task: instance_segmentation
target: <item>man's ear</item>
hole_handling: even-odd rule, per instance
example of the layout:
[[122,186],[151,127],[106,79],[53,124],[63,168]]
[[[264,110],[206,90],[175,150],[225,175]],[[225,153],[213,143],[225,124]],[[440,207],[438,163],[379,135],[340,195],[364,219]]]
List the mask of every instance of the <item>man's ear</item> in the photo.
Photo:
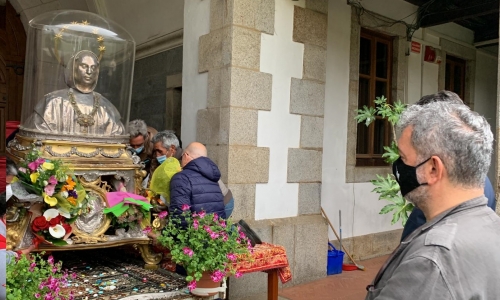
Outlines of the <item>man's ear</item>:
[[429,184],[427,185],[432,185],[442,180],[446,173],[446,170],[444,165],[440,157],[436,156],[432,156],[426,166],[426,174],[427,180],[425,181]]

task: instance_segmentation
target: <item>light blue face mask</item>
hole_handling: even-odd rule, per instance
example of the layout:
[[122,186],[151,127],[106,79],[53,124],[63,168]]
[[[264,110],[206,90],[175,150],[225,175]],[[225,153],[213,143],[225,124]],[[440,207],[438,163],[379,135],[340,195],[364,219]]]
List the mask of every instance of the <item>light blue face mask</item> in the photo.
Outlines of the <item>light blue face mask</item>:
[[156,158],[160,165],[161,164],[166,160],[166,155],[164,155],[160,156],[156,157]]
[[144,149],[144,145],[143,145],[140,147],[135,149],[136,154],[140,154]]

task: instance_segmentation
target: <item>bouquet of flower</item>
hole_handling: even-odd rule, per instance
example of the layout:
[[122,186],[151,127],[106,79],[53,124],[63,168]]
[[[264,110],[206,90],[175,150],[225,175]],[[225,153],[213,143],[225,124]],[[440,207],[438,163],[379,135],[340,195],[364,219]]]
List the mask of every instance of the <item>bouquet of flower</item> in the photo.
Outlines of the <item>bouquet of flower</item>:
[[150,223],[150,213],[151,205],[148,200],[148,199],[142,196],[126,192],[108,192],[107,196],[109,207],[104,209],[103,212],[112,218],[112,225],[116,228],[136,228],[139,226],[141,229],[146,227],[146,225]]
[[26,155],[24,162],[19,166],[18,179],[27,190],[42,197],[47,206],[57,209],[61,215],[67,219],[71,219],[75,217],[80,213],[84,207],[88,197],[84,189],[78,181],[72,174],[71,170],[63,164],[61,160],[48,160],[41,157],[41,151],[34,149]]
[[[236,265],[237,259],[249,256],[252,249],[250,242],[243,232],[241,232],[239,227],[232,224],[231,220],[225,220],[221,218],[216,214],[207,214],[203,211],[199,213],[191,213],[189,205],[184,205],[182,215],[179,217],[170,216],[158,240],[163,246],[169,249],[174,262],[183,266],[186,270],[188,275],[185,280],[189,282],[188,286],[190,290],[196,289],[196,282],[201,278],[203,273],[208,272],[213,282],[219,282],[225,277],[233,275],[240,277],[241,273],[237,272]],[[162,217],[166,216],[165,211]]]
[[33,219],[31,226],[32,231],[38,239],[34,243],[47,242],[57,245],[65,245],[68,243],[63,239],[68,237],[71,232],[71,227],[69,224],[75,221],[79,214],[84,213],[89,197],[82,186],[76,178],[72,175],[72,171],[59,160],[49,160],[41,157],[41,152],[35,148],[26,155],[24,162],[22,162],[17,176],[19,181],[28,192],[41,196],[44,204],[41,210],[43,215]]

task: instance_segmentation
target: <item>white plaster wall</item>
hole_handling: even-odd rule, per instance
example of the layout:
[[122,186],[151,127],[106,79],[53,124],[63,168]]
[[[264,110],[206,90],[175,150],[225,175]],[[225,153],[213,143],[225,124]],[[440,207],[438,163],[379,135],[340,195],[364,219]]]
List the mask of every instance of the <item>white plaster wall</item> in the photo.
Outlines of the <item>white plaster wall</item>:
[[[497,140],[496,128],[497,124],[496,118],[497,88],[497,78],[498,58],[489,54],[486,54],[478,51],[476,57],[475,100],[474,109],[488,120],[495,136],[495,140]],[[492,159],[492,165],[488,174],[489,178],[494,183],[496,179],[494,162],[496,162],[496,159],[495,155]]]
[[199,37],[209,33],[210,29],[209,23],[210,13],[210,1],[204,0],[190,0],[184,2],[184,20],[196,20],[195,22],[191,21],[185,22],[184,26],[183,51],[183,84],[182,103],[181,132],[181,139],[186,146],[196,140],[196,117],[198,109],[205,109],[207,104],[208,84],[208,73],[198,74],[198,51]]
[[298,216],[298,183],[287,183],[287,170],[288,148],[299,148],[301,117],[289,113],[290,101],[290,92],[291,78],[302,78],[302,70],[304,46],[300,43],[292,42],[294,5],[304,6],[304,0],[294,2],[287,0],[276,0],[275,13],[275,35],[261,34],[261,40],[260,71],[272,74],[272,103],[270,111],[258,111],[258,132],[257,147],[270,147],[269,181],[265,184],[256,184],[255,215],[255,220]]
[[[348,112],[349,81],[350,34],[351,20],[351,8],[342,0],[329,0],[326,83],[326,89],[323,150],[322,205],[334,225],[338,227],[338,220],[339,210],[342,210],[342,225],[343,237],[356,236],[397,229],[401,226],[390,226],[391,216],[377,214],[385,204],[383,201],[377,201],[377,195],[371,192],[373,188],[372,183],[346,183],[346,177],[347,118]],[[330,232],[329,239],[335,239],[334,235]]]

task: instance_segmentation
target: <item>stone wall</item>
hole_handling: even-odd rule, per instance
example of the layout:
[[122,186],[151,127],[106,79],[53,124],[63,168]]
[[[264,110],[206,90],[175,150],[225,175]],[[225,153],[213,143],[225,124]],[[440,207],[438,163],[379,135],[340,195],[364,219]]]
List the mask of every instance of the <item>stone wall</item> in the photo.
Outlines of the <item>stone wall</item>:
[[[278,5],[291,5],[277,0],[212,0],[210,12],[210,32],[199,39],[199,73],[208,72],[208,89],[207,108],[197,112],[197,140],[207,145],[209,155],[218,165],[222,174],[222,179],[232,191],[235,199],[234,220],[245,219],[261,237],[263,241],[283,245],[286,249],[293,277],[288,286],[315,280],[326,276],[327,232],[326,222],[320,214],[320,204],[323,113],[326,51],[326,22],[327,0],[306,0],[306,8],[296,8],[294,20],[294,40],[304,43],[303,78],[292,78],[290,113],[301,115],[300,148],[288,148],[288,183],[299,183],[299,216],[286,218],[255,221],[256,184],[269,182],[269,147],[257,147],[258,123],[259,111],[271,111],[273,80],[272,75],[260,71],[261,33],[275,35],[275,10],[279,9]],[[245,275],[244,280],[229,279],[229,299],[266,299],[267,273],[255,273]]]
[[168,129],[179,130],[175,132],[180,133],[180,121],[181,113],[180,108],[182,79],[179,86],[179,79],[183,76],[174,76],[182,73],[182,60],[183,47],[178,47],[135,61],[130,116],[130,120],[139,119],[145,120],[148,125],[160,130]]

